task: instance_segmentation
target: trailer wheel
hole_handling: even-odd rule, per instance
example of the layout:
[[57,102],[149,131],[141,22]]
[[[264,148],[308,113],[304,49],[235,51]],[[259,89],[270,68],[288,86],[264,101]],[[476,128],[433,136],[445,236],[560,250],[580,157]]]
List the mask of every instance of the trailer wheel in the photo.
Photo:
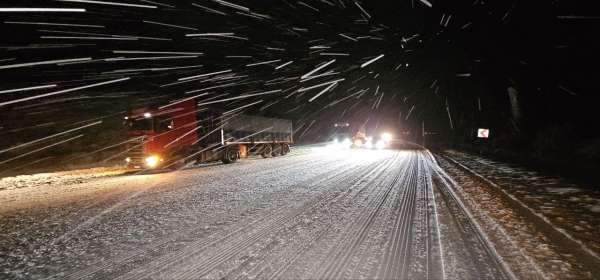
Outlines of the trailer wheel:
[[267,158],[271,156],[273,151],[273,149],[271,145],[263,145],[261,155],[263,158]]
[[272,147],[272,156],[275,157],[282,155],[283,155],[283,150],[281,145],[277,144],[273,144]]
[[238,151],[231,149],[227,149],[224,153],[222,160],[223,163],[225,164],[229,164],[234,163],[238,160],[239,156],[238,155]]
[[289,153],[290,152],[290,148],[288,144],[282,144],[282,155],[285,155]]

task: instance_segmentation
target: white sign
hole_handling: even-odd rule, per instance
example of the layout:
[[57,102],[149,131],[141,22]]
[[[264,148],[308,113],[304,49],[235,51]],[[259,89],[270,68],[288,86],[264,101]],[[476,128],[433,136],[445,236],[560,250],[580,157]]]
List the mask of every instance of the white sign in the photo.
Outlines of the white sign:
[[489,129],[479,128],[478,130],[477,137],[480,138],[489,138]]

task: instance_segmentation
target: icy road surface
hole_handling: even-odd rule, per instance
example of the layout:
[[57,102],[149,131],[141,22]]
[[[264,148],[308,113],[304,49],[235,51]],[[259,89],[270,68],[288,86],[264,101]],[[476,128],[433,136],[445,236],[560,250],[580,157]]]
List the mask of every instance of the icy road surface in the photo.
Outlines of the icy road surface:
[[333,150],[322,147],[303,147],[284,157],[268,159],[247,159],[232,165],[214,164],[190,168],[177,172],[142,175],[122,175],[79,180],[81,183],[2,190],[0,195],[0,278],[84,279],[89,278],[128,279],[150,278],[167,279],[274,279],[360,278],[463,279],[506,279],[511,275],[452,193],[436,183],[440,170],[428,151],[401,151]]

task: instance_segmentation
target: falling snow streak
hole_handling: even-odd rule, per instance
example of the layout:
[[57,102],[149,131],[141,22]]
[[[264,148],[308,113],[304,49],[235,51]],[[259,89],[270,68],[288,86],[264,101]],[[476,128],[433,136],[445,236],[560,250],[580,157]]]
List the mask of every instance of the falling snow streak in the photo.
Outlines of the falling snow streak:
[[163,26],[175,28],[189,30],[193,30],[195,31],[199,29],[193,27],[189,27],[177,25],[164,23],[152,21],[144,20],[143,22],[151,24]]
[[57,65],[61,63],[74,62],[89,61],[93,58],[89,57],[85,57],[87,58],[64,59],[56,60],[52,60],[35,62],[23,63],[7,65],[0,65],[0,70],[17,68],[26,67],[55,64]]
[[301,79],[305,79],[310,77],[313,74],[334,63],[337,60],[333,59],[316,67],[316,68],[301,76]]
[[36,99],[67,93],[100,86],[116,83],[128,80],[131,78],[119,78],[121,79],[117,79],[88,85],[79,87],[62,90],[48,93],[30,97],[23,98],[15,100],[0,103],[0,107],[17,103],[19,103]]
[[100,5],[117,6],[130,7],[143,8],[156,9],[157,7],[158,6],[150,5],[145,5],[133,4],[117,2],[102,1],[86,0],[56,0],[54,1],[63,2],[86,3],[87,4],[96,4]]
[[419,0],[420,2],[429,7],[432,7],[432,5],[429,1],[425,0]]
[[228,73],[232,71],[233,70],[222,70],[224,71],[220,71],[208,73],[192,76],[181,78],[178,79],[178,81],[183,81],[200,78],[208,76],[219,75],[219,74]]
[[558,88],[568,93],[573,96],[578,96],[576,95],[578,94],[573,91],[561,85],[559,85]]
[[80,24],[64,23],[60,23],[40,22],[33,22],[13,21],[4,21],[5,24],[10,24],[29,25],[33,25],[52,26],[71,27],[75,27],[96,28],[105,28],[105,26],[101,25],[96,25]]
[[70,13],[72,12],[77,13],[82,12],[86,12],[86,9],[78,8],[0,8],[0,12],[6,12],[27,13],[43,13],[47,12],[56,13]]
[[56,84],[53,84],[49,85],[37,86],[22,88],[6,90],[0,90],[0,94],[9,93],[13,93],[18,92],[35,90],[42,89],[52,88],[57,86]]
[[[275,90],[258,93],[250,94],[244,94],[239,96],[228,98],[207,102],[202,102],[198,104],[198,106],[207,105],[218,103],[221,103],[234,100],[248,98],[256,96],[271,94],[277,93],[281,92],[280,88],[279,90]],[[188,98],[187,98],[173,102],[168,105],[163,106],[159,107],[161,109],[169,107],[190,100],[196,99],[198,97],[196,96]]]
[[335,83],[332,83],[326,88],[314,96],[310,99],[309,98],[309,102],[311,102],[313,101],[320,96],[326,92],[330,91],[331,90],[336,86],[338,85],[336,81]]
[[360,10],[367,18],[371,18],[371,16],[358,2],[354,2],[355,4]]
[[143,139],[143,137],[135,137],[131,139],[130,139],[114,144],[86,153],[82,154],[72,158],[71,160],[72,160],[88,156],[96,154],[100,152],[118,147],[122,145],[129,144],[127,143],[138,141]]
[[248,64],[247,63],[246,67],[250,67],[263,65],[277,63],[275,62],[279,62],[282,60],[278,59],[277,60],[273,60],[260,62]]
[[382,54],[366,62],[361,65],[361,68],[363,68],[367,66],[384,57],[384,54]]
[[265,101],[263,100],[258,100],[258,101],[247,104],[231,110],[223,112],[222,115],[225,116],[238,113],[243,110],[247,108],[261,103]]
[[249,8],[239,5],[224,1],[220,0],[212,0],[215,2],[224,6],[231,8],[240,10],[245,12],[249,12],[250,10]]
[[448,99],[446,99],[446,109],[448,117],[449,123],[451,129],[454,129],[454,125],[452,120],[452,116],[450,110],[450,106],[448,102]]
[[332,84],[334,84],[346,80],[342,78],[343,79],[339,79],[315,85],[309,87],[305,87],[298,89],[298,92],[302,92],[309,91],[309,90],[325,86]]
[[97,125],[102,123],[102,121],[98,121],[93,123],[82,126],[62,132],[58,133],[45,137],[31,141],[11,147],[6,149],[0,150],[0,154],[16,149],[18,149],[31,145],[47,140],[53,138],[60,136],[79,130]]
[[287,62],[276,67],[274,68],[277,70],[281,69],[293,63],[295,61],[291,61]]
[[0,161],[0,165],[5,164],[7,163],[18,159],[50,148],[69,142],[82,137],[85,135],[81,134],[74,137],[69,138],[50,145],[30,151],[6,160],[2,161]]

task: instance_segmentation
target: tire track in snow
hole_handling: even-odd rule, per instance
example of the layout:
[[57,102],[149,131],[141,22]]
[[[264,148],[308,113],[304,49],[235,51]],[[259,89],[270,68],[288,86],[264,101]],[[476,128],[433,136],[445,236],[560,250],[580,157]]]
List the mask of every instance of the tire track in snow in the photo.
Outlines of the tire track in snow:
[[[196,278],[209,272],[221,263],[234,256],[241,251],[272,232],[276,229],[281,227],[284,222],[301,213],[306,210],[303,203],[300,207],[290,207],[291,213],[281,214],[279,212],[273,213],[258,220],[253,222],[251,225],[256,225],[256,228],[248,227],[249,225],[243,225],[237,230],[226,236],[216,240],[206,240],[189,246],[180,252],[176,252],[175,255],[167,256],[159,262],[155,261],[148,265],[153,268],[149,273],[145,268],[141,268],[137,271],[132,271],[121,278],[125,279],[143,277],[149,277],[163,272],[168,269],[173,265],[179,265],[182,260],[190,258],[205,251],[211,246],[224,243],[227,248],[218,252],[217,256],[213,257],[206,257],[205,262],[195,263],[189,267],[185,268],[178,267],[179,271],[168,275],[171,277],[184,278],[189,277]],[[360,169],[366,169],[370,172],[371,167],[359,165],[353,165],[344,169],[338,169],[334,174],[321,179],[311,184],[311,188],[318,188],[320,185],[337,180],[341,180],[349,174],[353,174]],[[246,234],[250,231],[251,236],[245,239],[238,240],[233,242],[227,242],[228,239],[235,239],[236,234]],[[304,204],[311,205],[320,202],[317,200]],[[216,250],[206,252],[214,254]],[[144,272],[138,276],[137,272]]]
[[407,166],[407,171],[403,177],[404,188],[396,203],[400,206],[398,211],[395,215],[395,220],[392,233],[388,242],[391,243],[384,257],[383,264],[377,278],[391,279],[399,279],[406,278],[406,267],[408,263],[408,255],[411,235],[409,226],[412,222],[415,208],[414,204],[417,185],[416,176],[418,171],[415,165],[416,157],[411,154],[411,158]]
[[[369,174],[368,177],[364,177],[360,180],[352,185],[345,193],[343,196],[339,196],[328,202],[329,203],[325,206],[328,210],[330,206],[335,204],[342,203],[340,200],[344,198],[351,200],[355,199],[358,194],[371,187],[370,183],[378,177],[397,161],[397,157],[395,157],[391,160],[389,160],[388,164],[384,166],[380,166],[381,168],[374,173]],[[312,246],[302,246],[300,250],[296,251],[293,258],[287,261],[286,261],[284,265],[279,267],[273,274],[269,275],[268,279],[276,279],[281,277],[294,263],[300,259],[303,255]],[[325,228],[310,242],[315,242],[319,240],[327,234],[330,230],[330,228]],[[358,186],[358,190],[354,188]]]
[[[70,274],[64,275],[57,274],[47,278],[55,278],[57,277],[69,279],[78,279],[87,278],[97,273],[107,269],[113,266],[122,264],[135,258],[139,258],[142,255],[147,255],[160,250],[160,247],[180,237],[185,237],[194,232],[202,228],[202,224],[201,226],[182,231],[174,236],[168,236],[159,240],[148,246],[141,248],[134,248],[126,254],[106,261],[98,262],[95,264],[87,267],[83,270],[76,271]],[[282,168],[282,171],[287,172],[294,172],[294,170],[306,168],[306,163],[302,161]],[[329,162],[325,159],[321,159],[310,163],[316,165],[314,168],[320,169],[328,166]],[[272,172],[267,169],[260,169],[263,171],[259,173],[251,173],[255,176],[262,176]],[[228,174],[232,172],[225,168],[221,168],[220,171]],[[313,180],[312,176],[302,182],[309,182]],[[218,184],[218,181],[212,181],[211,184]],[[239,173],[234,170],[234,173],[240,174]],[[213,217],[212,218],[217,219],[217,217]],[[197,187],[203,187],[201,185]]]
[[[315,198],[299,207],[294,209],[292,213],[285,215],[275,222],[270,224],[272,225],[265,230],[261,230],[258,235],[251,239],[245,240],[243,239],[239,244],[235,244],[230,246],[233,250],[233,253],[229,254],[222,258],[215,261],[214,259],[208,261],[208,265],[206,263],[194,264],[194,268],[201,268],[201,271],[193,270],[184,272],[182,276],[185,278],[194,278],[199,276],[203,276],[209,273],[209,272],[240,252],[273,233],[275,233],[285,226],[285,221],[293,220],[298,216],[327,201],[327,200],[336,198],[337,195],[332,198],[324,197],[326,198]],[[366,170],[358,175],[355,180],[360,180],[368,174],[374,172],[381,167],[384,163],[378,163],[374,169],[367,167]],[[336,175],[335,178],[325,180],[321,183],[333,183],[342,180],[347,180],[347,178],[338,178]],[[317,189],[322,184],[314,184]],[[348,172],[340,172],[343,173],[355,173],[350,171]],[[310,208],[304,207],[309,204]],[[176,274],[178,278],[180,275]]]
[[[370,186],[371,191],[370,195],[374,195],[365,208],[369,211],[364,211],[359,218],[350,224],[350,228],[359,228],[353,232],[347,234],[345,239],[338,243],[337,250],[328,256],[328,261],[321,271],[317,275],[315,278],[324,279],[335,279],[340,277],[347,267],[350,261],[350,258],[356,254],[359,247],[366,238],[372,224],[377,216],[390,193],[397,183],[399,175],[394,174],[388,170],[392,168],[400,161],[398,155],[396,155],[393,162],[385,168],[388,172],[385,177],[381,178],[372,186]],[[389,177],[392,177],[391,182],[387,182]]]

